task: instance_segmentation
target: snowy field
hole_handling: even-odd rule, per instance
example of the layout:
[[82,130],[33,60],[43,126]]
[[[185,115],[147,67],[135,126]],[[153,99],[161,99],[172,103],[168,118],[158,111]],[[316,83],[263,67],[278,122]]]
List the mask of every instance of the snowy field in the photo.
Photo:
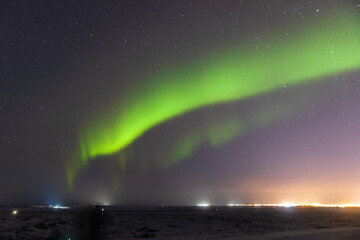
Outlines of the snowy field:
[[360,208],[341,208],[281,207],[211,207],[207,208],[191,207],[148,207],[137,208],[111,207],[85,208],[57,209],[26,207],[0,207],[0,240],[21,239],[62,239],[66,240],[85,239],[125,239],[142,238],[179,239],[318,239],[360,239]]

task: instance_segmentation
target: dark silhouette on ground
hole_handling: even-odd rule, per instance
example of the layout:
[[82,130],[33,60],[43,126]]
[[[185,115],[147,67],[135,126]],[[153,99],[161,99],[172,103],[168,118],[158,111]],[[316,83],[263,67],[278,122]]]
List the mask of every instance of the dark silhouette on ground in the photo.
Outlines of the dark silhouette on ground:
[[106,217],[107,215],[103,207],[99,205],[94,205],[96,206],[91,206],[86,209],[80,216],[79,221],[75,227],[74,240],[105,240],[107,233],[107,221]]
[[88,206],[85,210],[81,211],[74,225],[73,232],[72,230],[71,236],[65,236],[65,234],[57,230],[53,232],[46,240],[61,240],[67,239],[74,240],[107,240],[107,214],[102,206],[98,205],[94,206]]

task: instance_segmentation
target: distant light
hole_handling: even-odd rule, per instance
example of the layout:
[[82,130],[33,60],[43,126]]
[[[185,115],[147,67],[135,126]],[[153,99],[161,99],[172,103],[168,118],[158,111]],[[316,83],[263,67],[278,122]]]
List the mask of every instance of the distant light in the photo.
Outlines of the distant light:
[[101,211],[104,212],[104,208],[102,208]]
[[208,203],[200,203],[196,205],[199,207],[208,207],[211,205]]
[[226,205],[229,207],[237,207],[242,205],[234,203],[230,203]]
[[290,203],[287,202],[279,204],[280,207],[288,207],[286,208],[290,207],[293,207],[298,206],[298,205],[294,203]]
[[71,208],[66,206],[62,206],[58,204],[56,205],[52,206],[54,205],[50,205],[47,207],[51,208],[56,209],[67,209]]
[[12,213],[13,215],[17,215],[18,211],[17,210],[13,210]]
[[360,208],[360,204],[331,204],[311,203],[293,203],[286,202],[282,203],[257,203],[241,204],[237,204],[237,206],[257,207],[287,207],[285,208],[292,207],[316,207],[335,208]]

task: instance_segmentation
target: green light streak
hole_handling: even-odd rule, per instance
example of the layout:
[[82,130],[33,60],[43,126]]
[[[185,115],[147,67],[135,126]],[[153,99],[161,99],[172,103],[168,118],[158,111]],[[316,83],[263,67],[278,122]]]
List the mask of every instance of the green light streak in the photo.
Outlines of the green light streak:
[[209,105],[244,99],[266,93],[282,87],[299,84],[306,80],[311,81],[333,74],[356,69],[360,67],[360,36],[359,19],[343,16],[339,17],[334,16],[312,23],[308,28],[291,33],[287,36],[283,35],[260,42],[258,46],[243,46],[239,51],[231,49],[226,51],[214,58],[206,58],[194,63],[174,68],[153,76],[145,80],[144,85],[136,87],[126,94],[120,103],[115,104],[111,112],[101,116],[96,116],[79,128],[79,145],[75,152],[66,164],[67,180],[71,186],[74,176],[93,158],[99,156],[113,154],[122,150],[151,128],[182,114]]
[[197,149],[206,143],[212,146],[218,146],[230,140],[236,136],[241,132],[241,123],[240,119],[235,116],[230,116],[228,119],[217,121],[209,125],[205,128],[200,130],[194,131],[183,136],[180,136],[177,142],[173,147],[167,162],[165,162],[165,165],[168,166],[180,160],[188,157]]
[[[170,143],[170,147],[164,146],[170,149],[163,166],[170,166],[192,155],[194,152],[202,147],[210,146],[215,147],[222,145],[234,138],[242,136],[253,130],[265,127],[269,125],[291,117],[312,108],[315,103],[321,102],[327,97],[319,95],[316,87],[312,84],[303,89],[296,88],[297,95],[291,95],[294,89],[287,94],[282,91],[272,92],[272,99],[267,98],[252,106],[251,110],[245,112],[232,108],[226,111],[222,111],[221,115],[216,117],[212,117],[210,122],[207,119],[205,126],[199,128],[196,126],[190,127],[176,138],[174,142]],[[334,91],[335,85],[327,89],[330,93]],[[275,95],[283,96],[281,98],[274,96]],[[287,100],[289,101],[284,101],[284,95]],[[221,107],[226,109],[226,106]]]
[[212,146],[218,146],[226,142],[238,134],[241,130],[240,121],[236,119],[227,119],[227,120],[223,122],[219,125],[216,125],[208,130],[207,133],[209,141]]

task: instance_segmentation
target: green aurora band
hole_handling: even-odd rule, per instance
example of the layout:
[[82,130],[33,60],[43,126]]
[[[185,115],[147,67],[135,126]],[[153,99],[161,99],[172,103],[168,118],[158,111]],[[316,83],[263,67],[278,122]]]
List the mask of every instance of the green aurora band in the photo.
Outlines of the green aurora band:
[[[334,15],[310,22],[302,28],[292,32],[287,35],[283,34],[263,40],[257,46],[243,45],[241,49],[228,49],[214,57],[203,58],[194,63],[177,66],[150,77],[141,86],[135,87],[124,95],[120,102],[113,105],[111,111],[93,117],[79,128],[78,144],[75,150],[65,164],[68,184],[72,187],[73,179],[80,170],[88,164],[89,160],[99,156],[109,155],[117,153],[125,148],[151,128],[171,119],[193,110],[210,105],[240,100],[266,93],[284,87],[303,83],[305,81],[316,81],[330,75],[358,69],[360,65],[360,19],[354,16],[338,16]],[[240,131],[241,127],[232,122],[228,129],[235,128]],[[226,131],[223,138],[228,138]],[[215,142],[224,140],[211,139]]]
[[[188,157],[198,149],[203,146],[207,146],[216,147],[222,145],[234,138],[245,134],[257,128],[266,126],[295,115],[308,109],[316,102],[321,102],[323,97],[315,94],[316,92],[307,90],[305,99],[303,94],[293,96],[291,101],[283,101],[283,99],[271,100],[262,103],[262,105],[257,106],[253,106],[253,109],[245,114],[238,111],[224,112],[219,116],[211,121],[201,128],[194,127],[193,129],[185,131],[169,147],[170,151],[168,155],[166,155],[166,162],[163,162],[163,165],[168,166]],[[301,91],[296,92],[305,94],[304,89]]]

